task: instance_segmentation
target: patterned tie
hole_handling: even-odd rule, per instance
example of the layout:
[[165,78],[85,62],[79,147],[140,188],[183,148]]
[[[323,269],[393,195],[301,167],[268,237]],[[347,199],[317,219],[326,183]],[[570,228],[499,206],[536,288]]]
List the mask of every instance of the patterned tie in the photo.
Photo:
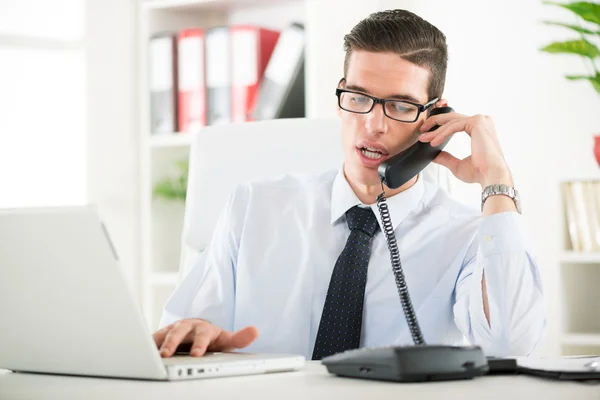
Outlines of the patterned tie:
[[371,241],[379,226],[372,209],[355,206],[346,212],[348,226],[351,231],[346,244],[335,265],[330,282],[312,356],[312,360],[319,360],[327,356],[347,350],[358,348],[360,343],[364,296],[367,277]]

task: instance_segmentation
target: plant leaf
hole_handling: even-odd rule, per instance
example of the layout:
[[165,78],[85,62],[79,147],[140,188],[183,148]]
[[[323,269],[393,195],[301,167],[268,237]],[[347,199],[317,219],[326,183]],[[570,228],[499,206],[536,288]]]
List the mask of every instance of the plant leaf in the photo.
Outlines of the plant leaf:
[[555,5],[569,10],[576,14],[586,21],[594,23],[600,25],[600,4],[596,3],[586,2],[576,2],[564,4],[560,3],[544,1],[544,4]]
[[189,166],[189,164],[187,160],[180,160],[176,162],[176,164],[177,168],[183,173],[187,174]]
[[569,75],[565,76],[568,80],[586,80],[590,81],[596,91],[600,94],[600,72],[599,72],[594,76],[573,75]]
[[591,82],[593,86],[600,95],[600,79],[596,78],[595,80],[591,80]]
[[580,39],[578,40],[574,40],[562,42],[555,42],[548,45],[540,49],[542,51],[554,54],[558,53],[562,53],[575,54],[593,59],[594,58],[600,56],[600,50],[595,45],[584,39]]
[[564,27],[570,29],[579,33],[592,35],[595,34],[600,34],[600,31],[596,32],[585,28],[570,24],[563,23],[550,21],[543,21],[544,24],[548,25],[559,26]]
[[169,200],[185,200],[187,192],[187,177],[183,176],[174,179],[166,178],[156,183],[153,189],[153,194],[155,198],[163,198]]

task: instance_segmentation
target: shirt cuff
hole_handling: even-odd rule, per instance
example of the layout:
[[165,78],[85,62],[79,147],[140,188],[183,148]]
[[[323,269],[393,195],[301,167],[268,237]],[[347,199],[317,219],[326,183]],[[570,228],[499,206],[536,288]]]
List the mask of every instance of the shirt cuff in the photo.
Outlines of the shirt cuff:
[[528,245],[523,225],[522,217],[518,212],[503,212],[484,217],[481,221],[478,231],[478,236],[479,248],[483,256],[489,256],[501,253],[525,251],[528,249]]

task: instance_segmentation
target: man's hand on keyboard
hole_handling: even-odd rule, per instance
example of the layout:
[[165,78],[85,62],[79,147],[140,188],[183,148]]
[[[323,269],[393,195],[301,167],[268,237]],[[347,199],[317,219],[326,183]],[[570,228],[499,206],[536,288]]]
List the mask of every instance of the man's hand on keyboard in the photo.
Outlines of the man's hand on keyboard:
[[175,353],[179,345],[191,344],[190,355],[196,357],[202,356],[208,351],[231,351],[235,349],[245,348],[253,342],[258,336],[258,331],[256,327],[251,326],[241,329],[236,332],[232,332],[226,331],[206,321],[199,319],[185,319],[176,322],[161,329],[153,334],[153,338],[157,346],[160,350],[161,357],[170,357]]

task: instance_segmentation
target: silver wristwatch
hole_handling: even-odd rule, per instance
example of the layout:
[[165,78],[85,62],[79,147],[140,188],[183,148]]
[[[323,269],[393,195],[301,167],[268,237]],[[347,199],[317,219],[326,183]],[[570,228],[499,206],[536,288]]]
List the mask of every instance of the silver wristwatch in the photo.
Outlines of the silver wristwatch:
[[481,205],[482,211],[485,202],[488,197],[495,195],[504,195],[510,197],[514,202],[516,207],[519,214],[521,214],[521,209],[520,196],[518,191],[513,187],[503,184],[493,184],[495,185],[490,185],[485,188],[482,193]]

